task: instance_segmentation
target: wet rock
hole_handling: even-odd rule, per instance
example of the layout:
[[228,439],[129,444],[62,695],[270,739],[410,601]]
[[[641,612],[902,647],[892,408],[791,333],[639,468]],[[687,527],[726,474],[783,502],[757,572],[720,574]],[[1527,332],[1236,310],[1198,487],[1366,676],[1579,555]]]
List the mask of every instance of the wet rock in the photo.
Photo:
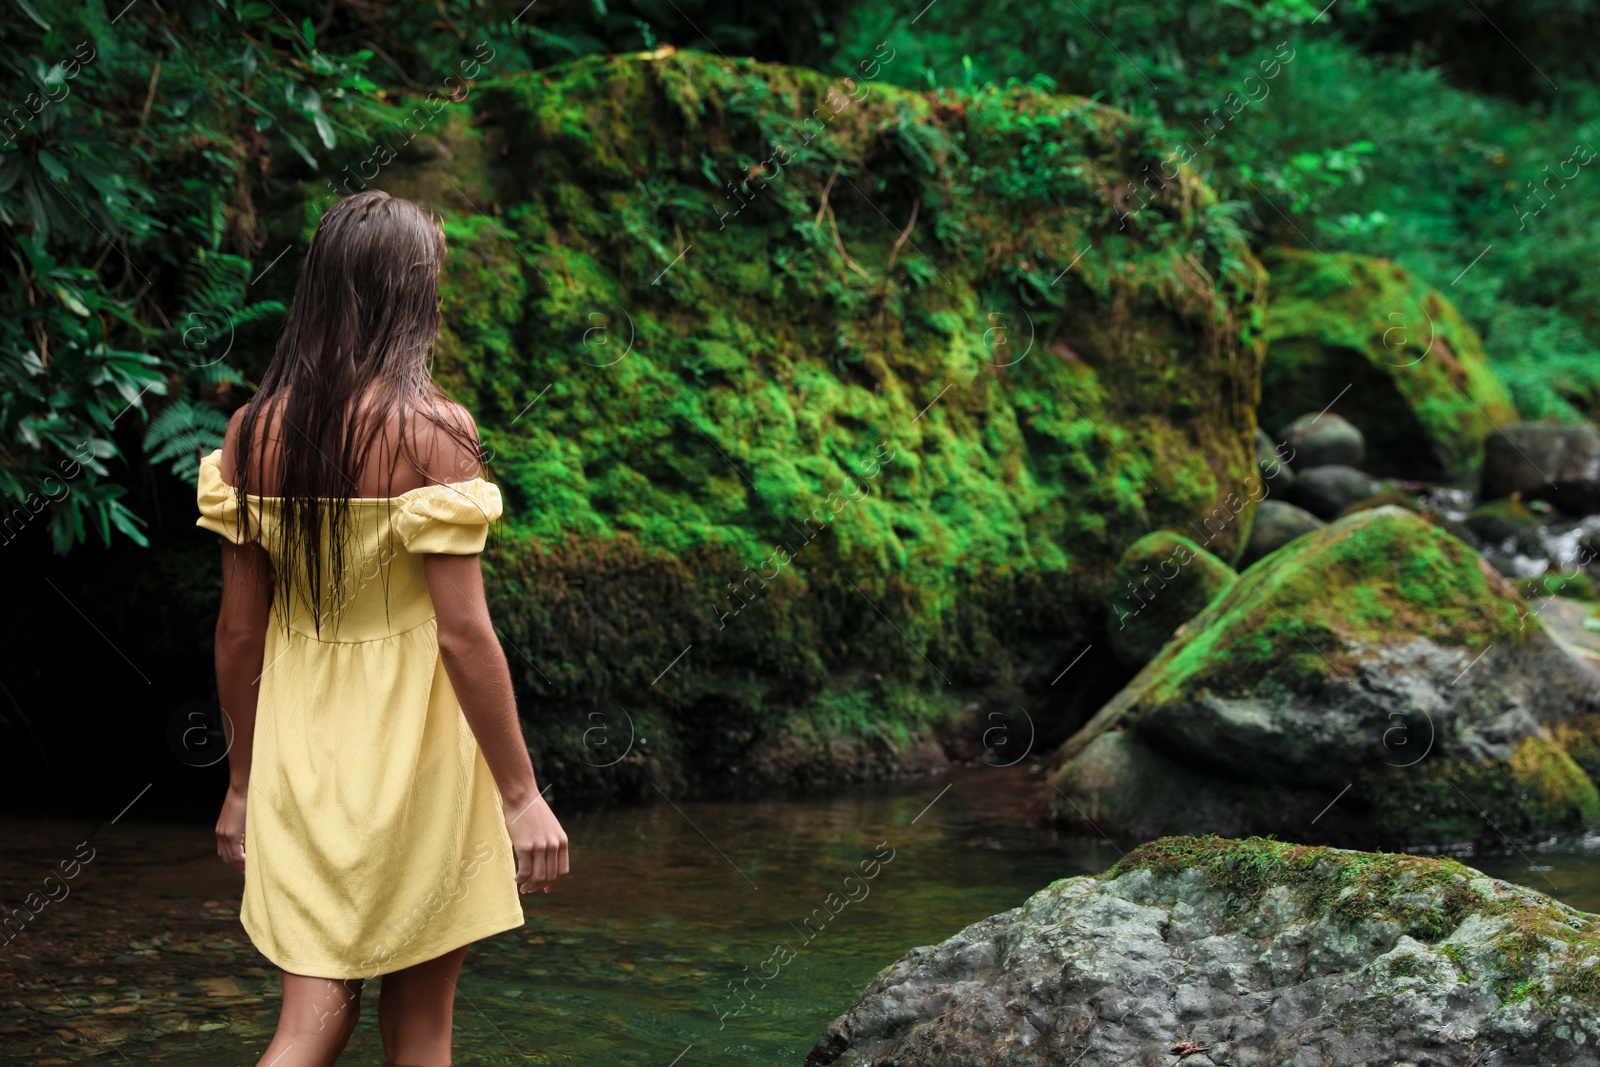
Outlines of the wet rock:
[[1289,495],[1289,501],[1323,519],[1330,520],[1336,517],[1349,505],[1371,497],[1380,490],[1382,484],[1364,472],[1341,464],[1297,469],[1295,483]]
[[1359,466],[1365,457],[1364,439],[1361,431],[1340,415],[1328,413],[1302,415],[1281,431],[1280,436],[1283,442],[1293,450],[1293,464],[1296,470],[1329,465]]
[[1268,499],[1261,502],[1256,509],[1250,536],[1242,562],[1249,565],[1302,535],[1325,526],[1325,522],[1302,508],[1280,501]]
[[1573,760],[1582,737],[1600,738],[1600,676],[1550,636],[1508,582],[1456,538],[1407,510],[1385,507],[1355,514],[1296,540],[1247,572],[1183,630],[1058,752],[1048,795],[1062,824],[1109,833],[1274,833],[1335,844],[1394,847],[1541,835],[1600,825],[1600,794],[1587,774],[1600,770]]
[[1352,1067],[1379,1063],[1461,1067],[1595,1066],[1600,1063],[1600,995],[1591,976],[1600,959],[1600,919],[1448,859],[1354,852],[1266,840],[1177,837],[1153,841],[1130,853],[1104,875],[1059,879],[1018,907],[981,920],[938,945],[917,947],[880,973],[853,1007],[830,1026],[807,1057],[806,1067],[919,1067],[979,1063],[999,1067],[1102,1067],[1173,1063]]
[[1114,572],[1107,618],[1108,645],[1126,667],[1139,668],[1155,655],[1181,625],[1198,614],[1238,577],[1231,567],[1189,539],[1167,531],[1157,531],[1137,540],[1122,557]]
[[1600,512],[1600,432],[1589,426],[1569,426],[1541,423],[1522,423],[1493,434],[1486,440],[1482,484],[1484,498],[1493,499],[1519,493],[1526,499],[1547,500],[1562,512],[1579,516]]
[[1519,500],[1492,500],[1470,512],[1466,520],[1467,525],[1480,537],[1489,543],[1500,544],[1518,538],[1535,535],[1547,519]]

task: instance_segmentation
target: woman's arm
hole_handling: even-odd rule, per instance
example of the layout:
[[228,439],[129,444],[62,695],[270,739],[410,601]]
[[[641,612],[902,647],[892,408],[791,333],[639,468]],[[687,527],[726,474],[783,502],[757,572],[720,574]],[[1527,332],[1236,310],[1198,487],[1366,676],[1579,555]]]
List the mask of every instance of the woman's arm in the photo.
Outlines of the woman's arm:
[[489,616],[479,555],[425,554],[423,566],[436,613],[440,655],[463,712],[498,786],[516,856],[517,882],[523,892],[548,891],[569,872],[568,838],[541,795],[520,728],[508,665]]
[[[553,812],[541,796],[521,731],[508,665],[489,615],[479,554],[425,553],[423,557],[426,580],[435,611],[441,659],[461,707],[498,788],[515,856],[516,882],[523,893],[552,889],[569,871],[568,840]],[[420,418],[411,427],[422,474],[429,483],[451,483],[479,475],[481,448],[475,422],[466,408],[449,401],[440,410],[459,432],[448,433],[441,422]]]
[[[244,826],[260,680],[263,672],[264,648],[273,592],[273,571],[269,554],[256,542],[238,544],[225,540],[222,545],[223,592],[215,634],[215,667],[229,760],[230,782],[216,827],[219,857],[242,872],[244,868]],[[224,460],[224,476],[227,480],[228,463]]]

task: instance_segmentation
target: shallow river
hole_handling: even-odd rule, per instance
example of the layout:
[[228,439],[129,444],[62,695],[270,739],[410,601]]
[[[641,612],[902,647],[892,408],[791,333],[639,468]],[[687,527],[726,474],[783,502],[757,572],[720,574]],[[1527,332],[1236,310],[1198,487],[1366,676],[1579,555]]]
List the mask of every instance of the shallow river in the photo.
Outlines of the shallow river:
[[[475,945],[458,986],[457,1064],[581,1064],[599,1067],[800,1064],[818,1036],[876,973],[910,948],[946,938],[970,922],[1017,904],[1056,878],[1105,870],[1129,843],[1059,836],[1031,825],[1022,815],[1037,779],[1025,770],[980,767],[923,783],[858,789],[826,798],[744,803],[668,803],[570,818],[574,872],[554,895],[528,901],[526,926]],[[67,900],[49,906],[0,955],[0,1062],[51,1065],[86,1061],[250,1066],[266,1043],[275,1018],[277,979],[244,937],[236,919],[240,878],[217,862],[207,828],[122,825],[93,832],[94,855]],[[1600,910],[1599,840],[1462,859],[1590,910]],[[4,823],[0,890],[12,905],[84,837],[70,823]],[[369,1000],[343,1063],[381,1063],[375,1000]],[[853,883],[848,904],[844,879],[876,856],[876,877]]]

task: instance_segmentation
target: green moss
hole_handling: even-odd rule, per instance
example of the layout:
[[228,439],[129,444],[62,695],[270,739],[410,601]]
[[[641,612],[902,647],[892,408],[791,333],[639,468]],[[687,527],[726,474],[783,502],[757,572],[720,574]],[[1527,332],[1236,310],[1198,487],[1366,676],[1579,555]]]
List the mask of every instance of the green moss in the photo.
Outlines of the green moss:
[[1152,658],[1180,626],[1192,619],[1238,578],[1233,569],[1189,539],[1169,531],[1157,531],[1137,540],[1123,555],[1113,573],[1106,632],[1112,649],[1128,666],[1139,667]]
[[[1123,224],[1126,186],[1171,154],[1144,123],[1084,99],[1017,90],[936,96],[876,83],[847,105],[833,82],[814,72],[667,49],[649,56],[592,57],[544,72],[479,83],[433,134],[450,150],[438,159],[386,167],[384,186],[443,214],[449,243],[438,373],[477,416],[507,505],[493,577],[496,611],[537,735],[564,740],[592,708],[655,709],[668,725],[651,738],[662,757],[709,769],[797,730],[795,716],[920,724],[908,702],[860,679],[897,677],[941,715],[949,692],[1002,683],[1047,685],[1062,649],[1099,639],[1111,567],[1127,546],[1154,527],[1181,528],[1213,513],[1251,481],[1265,277],[1206,188],[1186,171]],[[1214,550],[1235,553],[1249,530],[1246,507],[1216,531]]]
[[1247,693],[1262,685],[1280,685],[1296,690],[1339,671],[1347,671],[1367,647],[1423,634],[1439,645],[1477,651],[1496,643],[1519,643],[1527,633],[1514,592],[1479,566],[1477,553],[1451,535],[1408,511],[1386,507],[1355,514],[1295,540],[1257,563],[1189,626],[1184,639],[1167,647],[1155,663],[1158,673],[1139,703],[1156,705],[1206,688],[1222,693]]
[[1472,979],[1472,973],[1469,967],[1466,948],[1459,944],[1446,944],[1439,947],[1441,952],[1456,968],[1458,973],[1457,982],[1462,983],[1469,983]]
[[1412,978],[1425,979],[1433,977],[1438,971],[1434,961],[1425,961],[1415,954],[1402,954],[1393,958],[1389,964],[1389,974],[1396,978]]
[[1553,569],[1545,574],[1522,580],[1520,584],[1521,596],[1530,600],[1539,597],[1558,596],[1593,602],[1600,594],[1595,582],[1588,574],[1580,572],[1569,574],[1557,569]]
[[1470,915],[1482,912],[1487,904],[1470,883],[1477,873],[1452,860],[1425,858],[1398,853],[1358,852],[1291,844],[1260,836],[1237,840],[1208,835],[1200,837],[1169,837],[1146,843],[1123,857],[1101,877],[1109,879],[1138,869],[1168,876],[1192,870],[1202,873],[1208,885],[1225,891],[1235,911],[1256,907],[1271,887],[1286,887],[1309,916],[1323,915],[1345,926],[1372,920],[1392,921],[1404,933],[1428,944],[1444,940]]
[[1547,727],[1553,738],[1591,780],[1600,781],[1600,715],[1590,714],[1551,724]]
[[[1210,836],[1162,838],[1140,846],[1099,877],[1107,880],[1141,869],[1166,878],[1194,871],[1227,896],[1231,911],[1242,914],[1255,908],[1271,888],[1284,887],[1309,918],[1323,920],[1344,931],[1370,923],[1392,923],[1398,932],[1435,947],[1456,966],[1461,981],[1476,980],[1471,961],[1482,957],[1494,992],[1506,1002],[1529,1002],[1542,1011],[1573,1001],[1578,1009],[1594,1011],[1600,1004],[1600,916],[1577,912],[1528,890],[1492,889],[1482,874],[1451,859],[1303,846],[1257,837],[1239,840]],[[1475,956],[1473,942],[1454,939],[1464,921],[1479,915],[1491,924],[1490,933],[1473,933],[1472,939],[1487,938],[1487,956]],[[1401,956],[1390,966],[1393,974],[1419,973],[1414,956]]]
[[1482,439],[1497,426],[1517,422],[1516,410],[1485,355],[1480,337],[1440,292],[1388,260],[1345,253],[1274,249],[1266,255],[1271,281],[1261,420],[1272,431],[1299,415],[1323,409],[1346,390],[1360,400],[1338,409],[1365,434],[1371,468],[1379,473],[1470,480],[1482,462]]
[[1600,792],[1571,754],[1555,740],[1529,736],[1518,742],[1509,759],[1477,762],[1426,760],[1412,766],[1368,771],[1357,783],[1362,794],[1370,799],[1366,817],[1374,824],[1400,828],[1419,841],[1460,842],[1507,836],[1519,838],[1583,829],[1600,820]]
[[1534,531],[1548,519],[1536,513],[1520,500],[1503,499],[1488,502],[1476,508],[1467,515],[1466,523],[1474,532],[1489,542],[1499,543],[1521,534]]

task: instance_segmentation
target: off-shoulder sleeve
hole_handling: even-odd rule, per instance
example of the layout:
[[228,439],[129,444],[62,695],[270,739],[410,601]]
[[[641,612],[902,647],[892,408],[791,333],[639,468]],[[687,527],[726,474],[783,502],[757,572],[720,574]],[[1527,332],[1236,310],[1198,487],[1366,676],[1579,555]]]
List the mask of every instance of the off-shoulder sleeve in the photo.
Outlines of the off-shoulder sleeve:
[[414,554],[435,553],[471,555],[481,552],[486,543],[489,524],[502,515],[502,498],[498,487],[482,478],[465,482],[428,486],[404,495],[396,519],[396,529],[406,550]]
[[197,492],[197,502],[200,515],[196,521],[196,525],[220,534],[235,543],[257,540],[258,525],[252,522],[251,537],[242,538],[238,529],[238,498],[235,488],[224,480],[221,471],[221,450],[217,449],[203,457],[199,465]]

